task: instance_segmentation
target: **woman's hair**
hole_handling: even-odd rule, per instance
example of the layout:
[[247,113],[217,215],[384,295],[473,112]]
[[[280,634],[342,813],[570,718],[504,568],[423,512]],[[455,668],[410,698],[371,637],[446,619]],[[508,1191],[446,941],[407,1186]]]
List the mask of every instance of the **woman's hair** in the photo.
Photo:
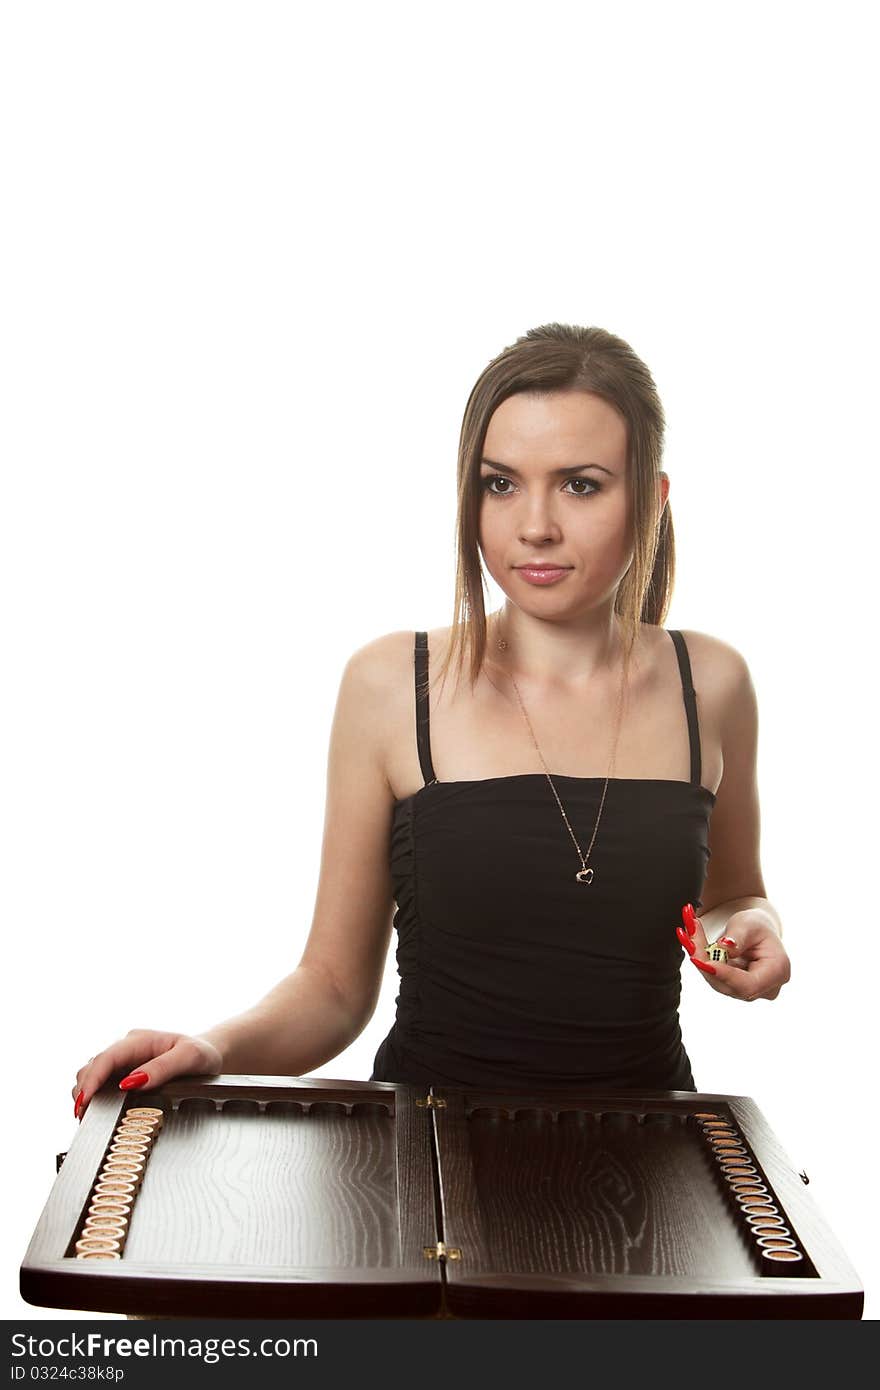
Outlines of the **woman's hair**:
[[487,644],[484,579],[479,548],[479,523],[482,497],[480,467],[486,433],[493,413],[504,400],[518,393],[584,390],[601,397],[618,411],[627,424],[627,470],[634,545],[633,559],[618,588],[614,609],[621,619],[627,667],[642,622],[663,625],[674,582],[674,533],[668,502],[658,520],[665,419],[657,388],[647,367],[624,340],[600,328],[551,323],[529,330],[489,362],[475,383],[465,409],[458,452],[455,609],[450,644],[441,665],[443,682],[454,659],[459,678],[468,655],[472,688],[482,668]]

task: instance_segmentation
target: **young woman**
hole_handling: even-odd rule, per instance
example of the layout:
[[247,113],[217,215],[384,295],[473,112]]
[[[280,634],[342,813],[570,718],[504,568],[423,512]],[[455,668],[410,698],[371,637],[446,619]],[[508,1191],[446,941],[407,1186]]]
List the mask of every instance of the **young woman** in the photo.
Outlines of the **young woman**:
[[[354,652],[343,673],[331,734],[321,871],[311,931],[298,967],[253,1008],[197,1036],[135,1029],[81,1066],[72,1092],[78,1118],[107,1079],[123,1069],[122,1088],[148,1090],[181,1073],[307,1074],[345,1050],[367,1025],[376,1004],[392,927],[397,927],[400,980],[396,1021],[375,1058],[372,1080],[517,1088],[696,1089],[677,1019],[683,958],[702,971],[709,988],[740,999],[775,998],[791,973],[778,915],[766,896],[760,864],[756,702],[748,667],[740,653],[717,637],[663,628],[675,572],[668,475],[661,470],[664,415],[652,376],[627,343],[601,329],[552,324],[527,333],[486,366],[465,409],[458,460],[457,578],[453,625],[428,633],[394,632]],[[506,597],[502,608],[486,617],[481,560]],[[710,961],[720,942],[729,958]]]

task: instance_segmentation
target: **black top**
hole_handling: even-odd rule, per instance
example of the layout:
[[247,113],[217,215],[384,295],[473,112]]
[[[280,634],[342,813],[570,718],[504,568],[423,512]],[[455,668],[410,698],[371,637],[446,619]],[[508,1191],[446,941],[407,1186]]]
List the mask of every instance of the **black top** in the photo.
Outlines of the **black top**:
[[[681,632],[669,631],[678,655],[691,752],[691,781],[611,778],[589,864],[596,873],[591,884],[577,882],[579,860],[544,772],[442,783],[434,775],[430,747],[427,632],[415,633],[416,729],[424,787],[395,803],[390,845],[400,983],[396,1021],[376,1054],[371,1080],[508,1089],[696,1089],[679,1025],[681,947],[674,933],[686,901],[698,907],[709,861],[708,826],[716,795],[701,785],[700,737],[689,657]],[[589,845],[606,779],[551,775],[581,847]]]

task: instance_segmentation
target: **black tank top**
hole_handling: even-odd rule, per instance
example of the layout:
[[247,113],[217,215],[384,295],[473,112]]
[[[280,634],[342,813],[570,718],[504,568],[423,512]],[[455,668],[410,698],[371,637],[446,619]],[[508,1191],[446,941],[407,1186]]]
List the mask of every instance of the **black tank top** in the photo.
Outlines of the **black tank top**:
[[[376,1054],[371,1080],[508,1089],[600,1088],[696,1090],[679,1023],[681,947],[675,934],[686,901],[698,907],[710,856],[707,831],[716,796],[701,784],[700,735],[689,658],[681,632],[670,631],[678,656],[690,742],[691,781],[611,778],[591,858],[596,874],[592,884],[576,882],[577,855],[544,772],[442,783],[435,778],[430,747],[427,632],[415,633],[416,730],[424,786],[394,804],[390,846],[400,984],[395,1023]],[[580,845],[588,845],[606,778],[552,775]]]

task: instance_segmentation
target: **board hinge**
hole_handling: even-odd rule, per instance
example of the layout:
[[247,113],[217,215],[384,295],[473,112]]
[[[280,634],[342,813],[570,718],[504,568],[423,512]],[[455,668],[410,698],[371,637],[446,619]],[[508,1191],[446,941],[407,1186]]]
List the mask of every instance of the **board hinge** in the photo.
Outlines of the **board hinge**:
[[447,1103],[445,1099],[431,1095],[424,1098],[417,1098],[415,1102],[417,1107],[436,1108],[445,1108]]
[[440,1241],[433,1245],[428,1245],[423,1247],[424,1258],[431,1259],[443,1260],[447,1259],[456,1260],[461,1259],[461,1252],[460,1248],[447,1246],[444,1242]]

